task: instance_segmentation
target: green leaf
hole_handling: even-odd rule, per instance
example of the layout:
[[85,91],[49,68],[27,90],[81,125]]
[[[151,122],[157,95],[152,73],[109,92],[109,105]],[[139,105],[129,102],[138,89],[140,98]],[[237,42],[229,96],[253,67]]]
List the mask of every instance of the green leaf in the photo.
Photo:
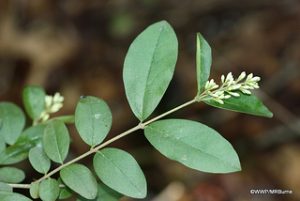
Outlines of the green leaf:
[[66,157],[68,153],[70,143],[70,139],[68,130],[64,123],[60,121],[56,120],[58,121],[52,121],[46,126],[43,138],[43,147],[45,152],[50,159],[55,162],[60,163],[62,164]]
[[[93,199],[92,201],[115,201],[119,201],[120,198],[124,196],[115,191],[111,189],[105,185],[101,183],[99,184],[98,185],[98,193],[97,198]],[[79,201],[91,201],[87,199],[80,197],[76,200]]]
[[267,117],[271,118],[273,115],[271,111],[254,95],[246,95],[242,93],[239,93],[241,97],[233,97],[224,100],[224,104],[220,104],[212,100],[203,101],[207,104],[215,107],[243,113],[259,116]]
[[0,192],[0,200],[3,201],[32,201],[32,200],[20,194],[16,193],[4,192]]
[[60,191],[59,198],[60,200],[65,199],[67,199],[71,197],[72,196],[72,192],[69,188],[65,187],[61,188],[60,187]]
[[30,190],[30,196],[35,199],[39,198],[39,187],[40,183],[38,182],[32,182],[30,186],[29,192]]
[[212,61],[212,56],[211,49],[209,45],[202,35],[199,33],[197,33],[197,37],[196,42],[197,45],[196,50],[196,64],[197,76],[198,90],[198,94],[200,94],[203,90],[204,86],[208,79],[210,74],[210,70]]
[[59,184],[55,179],[49,178],[47,179],[42,181],[39,186],[39,195],[41,199],[41,200],[46,201],[54,201],[58,198],[60,189],[59,188]]
[[27,158],[29,150],[34,147],[39,143],[41,142],[41,139],[44,132],[45,125],[40,124],[32,127],[30,127],[23,132],[18,139],[16,143],[11,146],[7,147],[3,152],[0,152],[0,164],[3,165],[13,164],[21,161]]
[[75,118],[74,115],[63,115],[65,116],[60,116],[52,118],[51,120],[58,120],[64,122],[66,124],[73,124],[75,122]]
[[111,127],[112,123],[112,115],[110,110],[107,104],[102,100],[92,96],[88,96],[80,99],[77,105],[75,115],[75,125],[82,139],[90,146],[94,146],[102,142],[108,133]]
[[49,159],[41,146],[39,146],[32,148],[29,152],[29,160],[33,168],[40,173],[45,174],[49,171],[51,164],[50,159]]
[[43,88],[36,86],[28,86],[24,88],[23,93],[23,101],[25,109],[28,115],[34,120],[38,119],[45,108],[45,92],[43,89]]
[[4,168],[0,168],[0,182],[9,183],[19,183],[23,181],[25,177],[25,175],[23,171],[14,167],[2,167]]
[[122,196],[123,198],[123,195],[113,190],[107,186],[101,183],[99,183],[98,186],[98,199],[97,201],[105,200],[106,201],[118,201]]
[[73,164],[63,168],[60,172],[60,176],[62,180],[69,188],[77,193],[83,197],[87,199],[95,199],[97,195],[97,184],[96,180],[90,170],[86,167],[80,164]]
[[60,185],[64,185],[64,187],[60,187],[59,200],[67,199],[71,197],[73,193],[73,191],[69,188],[62,182],[61,178],[59,178],[58,181]]
[[1,102],[0,105],[0,135],[5,141],[7,143],[11,145],[15,143],[17,139],[20,135],[25,125],[25,117],[23,111],[16,105],[12,103],[6,102]]
[[169,158],[177,161],[191,168],[205,172],[218,173],[225,173],[241,171],[239,159],[231,144],[218,133],[214,130],[200,123],[192,121],[180,119],[169,119],[158,121],[149,125],[145,129],[145,136],[154,147],[164,155]]
[[136,117],[141,121],[145,120],[154,110],[159,103],[169,84],[173,76],[174,71],[177,58],[178,48],[178,44],[176,36],[171,26],[165,21],[160,21],[148,27],[140,34],[137,37],[130,46],[125,59],[123,74],[126,95],[131,108]]
[[2,191],[3,192],[13,192],[13,188],[12,187],[5,183],[0,182],[0,195]]
[[118,192],[133,198],[144,198],[147,193],[147,187],[146,180],[142,171],[138,164],[132,156],[128,153],[122,150],[114,148],[105,148],[95,154],[93,162],[95,171],[98,176],[101,180],[105,184]]
[[[4,140],[2,136],[0,136],[0,153],[4,151],[6,149],[6,145]],[[1,129],[1,128],[0,127],[0,129]]]

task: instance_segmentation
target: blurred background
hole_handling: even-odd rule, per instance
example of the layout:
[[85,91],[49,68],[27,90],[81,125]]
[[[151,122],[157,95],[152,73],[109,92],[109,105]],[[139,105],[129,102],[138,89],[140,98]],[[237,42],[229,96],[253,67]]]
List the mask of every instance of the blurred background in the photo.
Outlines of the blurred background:
[[[274,118],[266,119],[212,108],[203,104],[196,104],[171,115],[171,117],[185,118],[199,121],[213,127],[232,143],[240,157],[243,171],[232,174],[210,174],[194,171],[167,159],[150,147],[141,133],[134,134],[116,142],[112,145],[128,150],[138,160],[144,170],[148,183],[148,195],[146,200],[161,201],[244,201],[249,200],[262,201],[285,200],[293,201],[300,200],[300,118],[300,0],[117,0],[0,0],[0,101],[13,101],[22,106],[21,93],[23,86],[31,84],[44,86],[49,95],[59,91],[65,98],[64,108],[58,114],[73,114],[76,103],[81,95],[91,95],[100,97],[107,101],[113,112],[114,122],[109,138],[135,125],[137,121],[130,111],[125,95],[122,79],[122,66],[129,45],[138,34],[149,25],[157,21],[165,19],[175,28],[179,42],[179,55],[175,75],[161,103],[155,113],[159,114],[194,97],[196,90],[195,65],[195,32],[201,32],[213,48],[212,78],[219,79],[220,75],[232,71],[236,77],[243,71],[250,72],[262,77],[261,91],[257,94],[274,113]],[[69,126],[73,139],[70,159],[89,149],[80,139],[73,126]],[[280,189],[293,191],[292,195],[251,195],[250,189]],[[27,182],[39,178],[25,162],[22,167],[28,171]],[[90,157],[82,161],[88,165],[92,162]]]

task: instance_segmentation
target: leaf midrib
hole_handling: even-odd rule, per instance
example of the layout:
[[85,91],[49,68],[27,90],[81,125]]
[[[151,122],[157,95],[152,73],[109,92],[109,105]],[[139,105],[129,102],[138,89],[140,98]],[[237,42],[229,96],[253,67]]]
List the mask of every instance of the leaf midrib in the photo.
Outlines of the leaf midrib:
[[158,36],[155,42],[155,47],[154,45],[153,52],[151,58],[150,64],[148,68],[147,73],[145,85],[143,92],[142,99],[142,104],[141,109],[142,107],[141,119],[144,120],[145,110],[144,112],[145,98],[145,94],[147,86],[147,83],[152,70],[151,67],[153,65],[154,57],[155,53],[159,43],[161,36],[162,31],[165,29],[165,24],[163,24],[160,28]]
[[56,133],[56,128],[53,127],[55,142],[55,147],[57,150],[60,162],[63,163],[62,156],[61,155],[61,151],[60,153],[58,142],[56,134],[57,132]]

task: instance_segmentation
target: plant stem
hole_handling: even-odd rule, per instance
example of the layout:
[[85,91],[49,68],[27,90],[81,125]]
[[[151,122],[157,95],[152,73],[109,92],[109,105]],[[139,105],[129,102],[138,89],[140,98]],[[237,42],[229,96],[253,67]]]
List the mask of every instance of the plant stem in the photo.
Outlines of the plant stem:
[[6,184],[13,188],[25,189],[29,189],[30,188],[30,184]]
[[54,174],[58,172],[65,167],[74,163],[96,152],[102,148],[123,137],[132,133],[137,130],[141,129],[142,127],[140,124],[124,132],[97,146],[93,148],[81,155],[75,158],[68,162],[63,164],[50,172],[42,177],[36,182],[40,182],[45,179],[48,178]]
[[142,125],[146,126],[153,122],[166,116],[185,107],[190,105],[196,102],[196,98],[193,99],[185,103],[174,108],[173,109],[166,112],[147,121]]
[[[36,181],[36,182],[40,182],[50,177],[64,168],[96,152],[106,146],[114,142],[119,139],[124,137],[138,130],[143,129],[148,125],[153,122],[162,118],[172,113],[190,105],[200,100],[195,98],[178,106],[166,112],[147,121],[143,123],[142,122],[140,123],[136,126],[128,130],[123,132],[120,134],[101,144],[93,148],[79,156],[61,165],[48,173]],[[30,188],[30,184],[9,184],[11,187],[16,188]]]

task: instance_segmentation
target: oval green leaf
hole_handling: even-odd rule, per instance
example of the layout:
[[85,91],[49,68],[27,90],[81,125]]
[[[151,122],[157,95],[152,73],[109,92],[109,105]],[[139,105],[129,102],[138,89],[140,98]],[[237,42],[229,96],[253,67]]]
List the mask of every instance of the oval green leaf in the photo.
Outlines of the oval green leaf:
[[[121,197],[123,197],[124,196],[115,191],[111,189],[105,185],[101,183],[99,183],[98,186],[98,193],[97,198],[92,201],[119,201]],[[90,200],[80,197],[75,201],[90,201]]]
[[34,120],[38,119],[45,108],[45,92],[43,89],[43,88],[36,86],[28,86],[24,88],[23,93],[23,101],[25,109],[28,115]]
[[107,104],[102,100],[98,98],[90,96],[88,96],[80,99],[77,105],[75,113],[75,125],[80,135],[84,142],[93,147],[94,146],[102,142],[108,133],[111,127],[112,123],[112,115],[110,110]]
[[72,196],[73,192],[72,190],[65,185],[64,184],[61,179],[60,177],[58,180],[58,181],[60,185],[64,185],[64,187],[60,187],[59,200],[67,199]]
[[87,199],[95,199],[97,195],[97,184],[96,180],[91,172],[88,168],[83,165],[79,164],[73,164],[64,168],[60,171],[60,176],[62,180],[69,188],[77,193],[81,196]]
[[13,192],[13,188],[9,185],[5,183],[0,182],[0,195],[2,191],[3,192]]
[[215,101],[211,100],[204,101],[205,103],[214,107],[230,110],[232,111],[244,113],[252,115],[261,116],[270,118],[273,117],[273,113],[254,95],[247,95],[242,93],[238,93],[241,95],[238,97],[233,97],[224,100],[224,104],[220,104]]
[[146,180],[144,175],[141,169],[138,164],[132,156],[128,153],[122,150],[114,148],[105,148],[95,154],[93,162],[94,168],[97,175],[101,180],[105,184],[111,188],[122,194],[135,198],[144,198],[147,193],[147,189]]
[[30,196],[35,199],[39,198],[39,187],[40,183],[38,182],[32,182],[30,185],[30,187],[29,192],[30,192]]
[[45,174],[49,171],[51,163],[50,159],[49,159],[41,146],[37,146],[33,148],[29,151],[29,160],[33,168],[40,173]]
[[202,35],[199,33],[197,33],[196,42],[196,64],[197,76],[198,90],[198,94],[200,94],[203,90],[204,86],[208,79],[210,74],[210,70],[212,61],[212,56],[211,49],[209,45]]
[[96,201],[103,201],[101,200],[110,201],[119,201],[120,198],[124,196],[123,195],[113,190],[107,186],[101,183],[99,183],[98,186],[98,200]]
[[25,175],[23,171],[17,168],[13,167],[2,167],[4,168],[0,168],[0,182],[9,183],[19,183],[23,181],[25,177]]
[[45,152],[50,159],[55,162],[59,163],[63,163],[68,153],[70,143],[70,139],[68,130],[64,123],[60,121],[56,120],[58,121],[51,121],[46,127],[44,132],[43,141],[43,147]]
[[160,21],[148,27],[140,34],[137,37],[130,46],[125,59],[123,73],[123,77],[126,95],[132,111],[139,120],[142,121],[148,117],[154,110],[159,103],[169,84],[173,76],[175,66],[177,58],[178,48],[178,44],[176,36],[171,26],[165,21]]
[[22,195],[17,193],[5,192],[0,192],[0,195],[1,201],[32,201],[32,200]]
[[230,143],[214,130],[200,123],[192,121],[180,119],[170,119],[158,121],[149,125],[145,129],[145,136],[154,147],[164,155],[169,158],[177,161],[189,167],[203,172],[220,173],[226,173],[239,171],[241,170],[238,156]]
[[0,135],[5,141],[7,143],[11,145],[15,143],[17,139],[20,135],[25,125],[25,116],[22,110],[16,105],[12,103],[6,102],[1,102],[0,105]]
[[58,198],[60,189],[59,188],[59,182],[58,184],[57,180],[50,178],[47,179],[42,181],[39,186],[39,197],[44,201],[54,201]]
[[59,200],[67,199],[71,197],[73,193],[72,192],[69,188],[65,187],[61,188],[60,187]]
[[3,165],[7,165],[16,163],[21,161],[27,158],[29,150],[34,147],[39,143],[41,142],[41,139],[43,135],[45,127],[45,125],[40,124],[35,126],[27,128],[20,136],[15,144],[12,145],[8,147],[2,152],[0,154],[0,164]]

